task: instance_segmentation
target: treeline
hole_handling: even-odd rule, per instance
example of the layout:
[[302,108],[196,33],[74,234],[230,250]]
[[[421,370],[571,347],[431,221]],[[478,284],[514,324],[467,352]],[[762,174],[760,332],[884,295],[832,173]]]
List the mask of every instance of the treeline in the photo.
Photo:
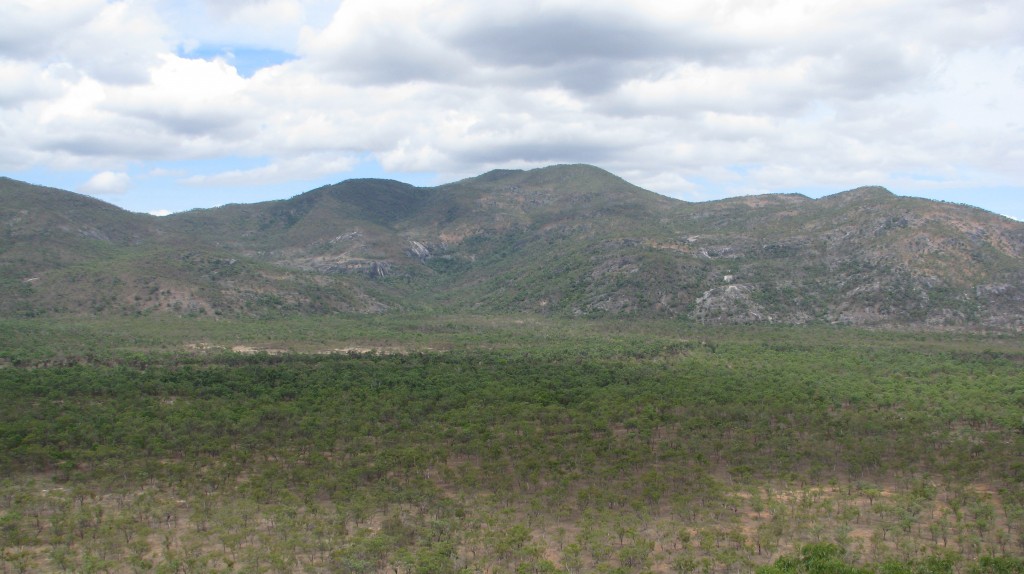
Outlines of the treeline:
[[850,562],[845,551],[842,547],[829,543],[818,543],[805,546],[797,553],[780,558],[771,566],[759,568],[757,574],[951,574],[963,572],[970,574],[1013,574],[1024,573],[1024,559],[1004,556],[984,556],[971,563],[965,563],[959,555],[947,552],[908,561],[888,560],[880,564],[857,565]]
[[941,346],[798,341],[733,339],[576,351],[563,348],[382,355],[212,355],[179,362],[141,355],[114,364],[0,369],[0,532],[4,560],[10,571],[147,571],[544,572],[751,571],[760,565],[772,572],[808,571],[796,557],[804,544],[833,544],[852,568],[901,563],[915,569],[938,555],[962,568],[1024,552],[1023,380],[1013,354],[953,352]]

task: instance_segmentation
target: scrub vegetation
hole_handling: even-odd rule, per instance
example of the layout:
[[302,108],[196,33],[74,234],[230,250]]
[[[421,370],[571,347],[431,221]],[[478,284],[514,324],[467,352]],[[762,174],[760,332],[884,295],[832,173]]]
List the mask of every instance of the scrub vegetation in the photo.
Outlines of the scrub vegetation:
[[1024,355],[1017,337],[813,327],[704,327],[667,320],[638,325],[623,321],[462,315],[447,317],[388,316],[257,320],[84,318],[64,321],[10,319],[0,322],[0,563],[5,572],[215,572],[489,573],[800,572],[1022,572],[1024,551]]

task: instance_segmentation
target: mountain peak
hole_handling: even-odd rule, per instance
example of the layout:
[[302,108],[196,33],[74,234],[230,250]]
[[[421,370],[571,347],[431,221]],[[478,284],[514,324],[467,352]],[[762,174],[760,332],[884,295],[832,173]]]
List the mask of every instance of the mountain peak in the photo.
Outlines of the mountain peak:
[[825,201],[847,203],[859,201],[878,200],[889,200],[897,196],[886,188],[881,186],[863,186],[854,189],[826,196],[820,199]]
[[323,211],[339,218],[353,217],[381,224],[387,224],[414,215],[423,204],[429,194],[426,190],[392,179],[362,178],[347,180],[310,191],[285,201],[281,205],[280,209],[286,212],[305,215],[314,210]]
[[529,194],[541,194],[562,200],[579,200],[585,197],[592,199],[602,198],[606,199],[632,197],[646,194],[657,195],[634,185],[603,169],[589,164],[562,164],[526,170],[497,169],[476,177],[460,181],[449,185],[464,186],[495,191],[500,193]]
[[499,181],[507,178],[519,176],[524,173],[524,170],[516,169],[494,169],[478,176],[471,177],[461,181],[464,182],[477,182],[481,183]]
[[559,184],[567,181],[588,180],[607,180],[619,182],[625,182],[621,178],[601,168],[588,164],[559,164],[527,170],[519,169],[495,169],[478,176],[472,177],[457,183],[488,183],[512,180],[526,182],[534,185],[553,184]]
[[609,182],[619,185],[627,182],[621,178],[601,168],[587,164],[560,164],[530,170],[524,173],[530,181],[538,183],[542,182],[556,184],[562,184],[566,182],[600,183]]

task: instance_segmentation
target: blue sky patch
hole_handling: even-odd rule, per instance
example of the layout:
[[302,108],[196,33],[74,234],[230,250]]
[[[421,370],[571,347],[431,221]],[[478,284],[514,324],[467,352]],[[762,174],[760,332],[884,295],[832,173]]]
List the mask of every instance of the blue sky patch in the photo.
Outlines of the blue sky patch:
[[269,49],[234,46],[223,46],[205,45],[194,49],[186,51],[179,48],[179,55],[183,57],[211,60],[219,57],[223,59],[234,67],[240,76],[250,78],[261,69],[281,64],[296,59],[295,55],[282,51]]

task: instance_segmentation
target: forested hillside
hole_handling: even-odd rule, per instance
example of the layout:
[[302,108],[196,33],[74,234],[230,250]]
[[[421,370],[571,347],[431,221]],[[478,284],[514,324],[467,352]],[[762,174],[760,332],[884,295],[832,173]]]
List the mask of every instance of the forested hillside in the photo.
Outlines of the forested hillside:
[[864,187],[813,200],[800,195],[767,195],[691,204],[650,193],[594,166],[574,165],[528,170],[499,170],[442,186],[422,188],[387,180],[351,180],[310,191],[286,200],[191,211],[160,218],[129,213],[82,196],[0,179],[0,312],[3,316],[148,315],[268,317],[362,313],[525,313],[564,317],[674,318],[694,324],[839,324],[897,327],[1018,331],[1024,328],[1024,224],[971,207],[897,196],[882,188]]

